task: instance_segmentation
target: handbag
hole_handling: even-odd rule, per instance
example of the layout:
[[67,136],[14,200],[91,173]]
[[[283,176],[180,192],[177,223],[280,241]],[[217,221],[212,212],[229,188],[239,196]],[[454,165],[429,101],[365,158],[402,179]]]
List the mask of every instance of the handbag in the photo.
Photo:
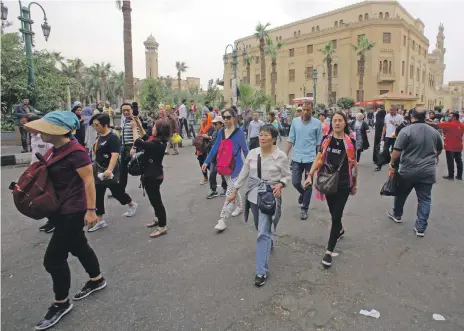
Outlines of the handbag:
[[400,192],[400,187],[401,177],[396,169],[395,169],[394,173],[390,176],[389,176],[387,180],[383,185],[381,189],[380,194],[382,196],[398,196]]
[[[108,186],[112,185],[117,184],[119,183],[120,173],[120,165],[119,158],[112,172],[113,173],[113,177],[114,178],[101,180],[98,176],[99,173],[104,173],[108,168],[109,167],[104,167],[101,165],[95,160],[93,164],[93,170],[95,182],[96,185],[101,185]],[[97,151],[98,143],[100,136],[99,136],[96,141],[94,145],[94,152],[96,156]]]
[[[268,184],[264,184],[266,185],[266,191],[264,192],[258,192],[258,205],[259,209],[263,214],[270,215],[274,215],[276,210],[276,200],[274,196],[272,187]],[[262,155],[258,154],[257,168],[258,176],[261,180],[261,156]]]
[[145,156],[144,152],[137,152],[131,159],[128,164],[128,173],[133,176],[140,176],[144,173],[145,167]]
[[325,161],[321,169],[318,174],[315,185],[319,192],[325,195],[329,195],[337,193],[338,189],[339,179],[339,172],[345,160],[346,151],[343,156],[340,164],[335,172],[329,172],[330,167]]

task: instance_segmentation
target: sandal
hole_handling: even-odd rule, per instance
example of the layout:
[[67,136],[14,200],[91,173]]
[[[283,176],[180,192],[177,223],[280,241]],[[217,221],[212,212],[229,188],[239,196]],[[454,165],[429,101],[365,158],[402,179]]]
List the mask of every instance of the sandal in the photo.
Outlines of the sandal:
[[158,229],[150,234],[151,239],[152,238],[156,238],[161,236],[167,234],[167,229],[161,230],[158,228]]
[[158,226],[159,223],[158,220],[154,219],[156,220],[154,220],[151,222],[147,224],[146,225],[147,228],[150,228]]

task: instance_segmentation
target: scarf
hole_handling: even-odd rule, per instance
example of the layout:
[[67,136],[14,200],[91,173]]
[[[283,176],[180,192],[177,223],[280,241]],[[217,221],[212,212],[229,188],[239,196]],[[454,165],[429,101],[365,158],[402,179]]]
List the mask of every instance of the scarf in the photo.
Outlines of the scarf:
[[[350,179],[350,186],[353,187],[354,178],[353,174],[354,166],[356,159],[356,148],[353,144],[350,137],[346,133],[343,138],[346,154],[348,158],[349,173]],[[324,164],[327,154],[327,149],[331,141],[333,136],[333,132],[321,143],[321,157],[318,165],[317,166],[317,175]],[[316,198],[320,200],[325,200],[325,195],[318,191],[314,184],[314,189],[316,192]]]
[[207,117],[206,124],[204,120],[201,124],[200,131],[201,134],[207,134],[212,125],[212,115],[209,113],[207,113],[206,116]]

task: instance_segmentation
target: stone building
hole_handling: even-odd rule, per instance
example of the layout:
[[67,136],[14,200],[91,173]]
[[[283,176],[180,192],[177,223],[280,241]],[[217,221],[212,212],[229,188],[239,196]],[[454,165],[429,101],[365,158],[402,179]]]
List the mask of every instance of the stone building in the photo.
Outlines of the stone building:
[[[366,1],[288,24],[269,30],[270,39],[286,43],[278,53],[277,62],[276,93],[274,97],[277,103],[289,105],[294,97],[313,96],[312,70],[318,68],[317,91],[317,102],[328,104],[327,67],[323,60],[324,56],[320,50],[330,41],[336,49],[332,71],[332,100],[337,100],[341,97],[350,97],[359,101],[359,58],[353,50],[352,45],[357,43],[359,37],[364,35],[376,45],[366,56],[364,84],[364,100],[370,100],[380,95],[390,92],[410,95],[417,98],[417,104],[429,107],[438,105],[437,92],[442,87],[445,67],[444,60],[444,26],[440,25],[434,52],[428,54],[429,41],[424,34],[424,23],[418,18],[412,17],[398,1]],[[242,54],[243,50],[255,57],[250,69],[250,77],[247,77],[247,68],[241,56],[238,62],[237,75],[239,81],[248,81],[259,89],[261,75],[259,54],[259,41],[253,35],[236,40],[238,54]],[[232,102],[232,88],[233,68],[230,59],[224,68],[224,94],[225,100]],[[266,57],[266,93],[271,94],[271,60]]]

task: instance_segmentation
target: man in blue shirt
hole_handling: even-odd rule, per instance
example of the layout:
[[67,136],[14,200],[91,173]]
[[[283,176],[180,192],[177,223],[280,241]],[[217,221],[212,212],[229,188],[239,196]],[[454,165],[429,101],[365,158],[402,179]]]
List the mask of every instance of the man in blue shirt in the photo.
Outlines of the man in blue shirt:
[[301,210],[300,219],[306,220],[312,193],[312,187],[305,189],[301,184],[303,174],[306,179],[306,173],[309,172],[314,161],[322,140],[322,129],[320,120],[316,118],[312,118],[313,106],[312,102],[309,101],[304,104],[302,111],[302,116],[293,119],[288,140],[288,145],[285,152],[288,156],[293,146],[292,161],[292,184],[300,194],[298,202],[301,206]]

